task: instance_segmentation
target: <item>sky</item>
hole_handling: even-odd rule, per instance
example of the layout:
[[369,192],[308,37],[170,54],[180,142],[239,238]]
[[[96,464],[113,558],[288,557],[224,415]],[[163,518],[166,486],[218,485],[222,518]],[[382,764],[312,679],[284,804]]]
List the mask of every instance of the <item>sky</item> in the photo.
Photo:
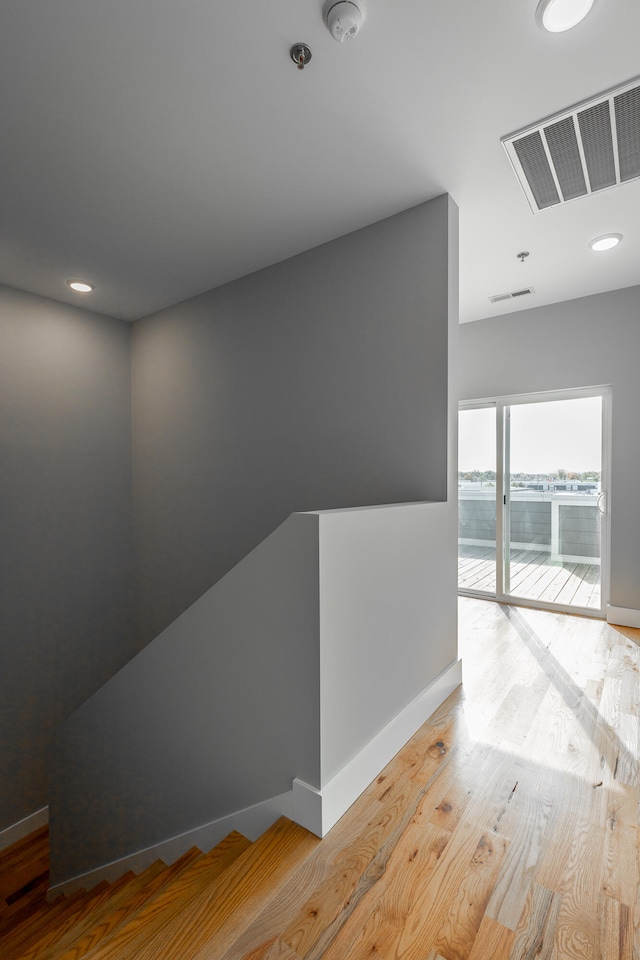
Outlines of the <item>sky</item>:
[[[511,473],[552,473],[561,468],[567,471],[579,473],[601,469],[601,397],[591,397],[576,399],[511,405]],[[459,418],[459,471],[466,472],[472,470],[496,470],[495,407],[461,411]]]

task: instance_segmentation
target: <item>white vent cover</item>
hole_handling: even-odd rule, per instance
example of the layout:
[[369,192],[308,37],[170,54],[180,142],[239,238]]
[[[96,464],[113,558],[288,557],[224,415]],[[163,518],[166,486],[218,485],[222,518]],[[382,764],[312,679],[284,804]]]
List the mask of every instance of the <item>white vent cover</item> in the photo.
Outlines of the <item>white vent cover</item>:
[[515,299],[524,296],[532,294],[535,292],[534,287],[527,287],[515,291],[491,296],[488,298],[492,304],[505,300]]
[[640,177],[640,77],[632,81],[564,111],[531,127],[501,139],[534,213],[542,210]]

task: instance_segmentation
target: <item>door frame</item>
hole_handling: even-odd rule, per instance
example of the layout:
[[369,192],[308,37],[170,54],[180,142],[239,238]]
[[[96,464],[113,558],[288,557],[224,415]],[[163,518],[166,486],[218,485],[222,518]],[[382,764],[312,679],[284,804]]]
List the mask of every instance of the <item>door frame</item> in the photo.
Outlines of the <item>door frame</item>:
[[[460,595],[485,599],[490,598],[500,602],[605,619],[610,593],[610,572],[611,456],[612,397],[610,385],[566,389],[479,399],[459,402],[459,410],[466,410],[495,407],[496,413],[496,594],[459,588]],[[509,535],[506,519],[508,515],[510,490],[505,482],[506,442],[505,420],[511,407],[515,405],[577,399],[596,396],[602,399],[601,420],[601,490],[605,495],[605,508],[601,521],[600,608],[588,608],[526,598],[515,597],[507,591],[509,584],[509,571],[505,564],[505,558],[508,554],[506,539]]]

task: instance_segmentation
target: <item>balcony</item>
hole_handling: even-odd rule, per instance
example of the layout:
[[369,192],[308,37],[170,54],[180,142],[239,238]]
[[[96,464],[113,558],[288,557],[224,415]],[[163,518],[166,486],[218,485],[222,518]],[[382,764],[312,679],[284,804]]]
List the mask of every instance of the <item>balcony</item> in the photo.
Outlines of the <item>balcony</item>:
[[[520,490],[513,487],[510,492],[510,514],[508,559],[510,576],[509,595],[533,601],[549,602],[597,610],[601,607],[600,570],[600,513],[597,502],[597,491],[590,493]],[[460,590],[496,594],[496,509],[495,488],[468,489],[460,488],[459,493],[459,586]]]

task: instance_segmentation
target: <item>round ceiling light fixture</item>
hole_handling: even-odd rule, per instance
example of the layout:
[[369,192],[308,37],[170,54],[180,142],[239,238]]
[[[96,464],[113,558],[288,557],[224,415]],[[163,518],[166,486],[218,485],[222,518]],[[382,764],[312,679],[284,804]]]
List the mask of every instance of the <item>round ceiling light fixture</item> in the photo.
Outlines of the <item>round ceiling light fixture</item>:
[[553,33],[563,32],[574,27],[586,17],[592,8],[594,0],[540,0],[536,12],[536,20],[543,29]]
[[95,288],[94,284],[81,280],[75,279],[71,279],[66,281],[69,287],[76,292],[83,293],[88,293],[92,292]]
[[326,0],[323,10],[323,18],[331,34],[335,40],[341,43],[351,40],[358,34],[366,18],[366,12],[363,0]]
[[595,238],[588,243],[591,249],[597,252],[605,251],[613,248],[619,244],[623,238],[623,235],[618,233],[612,233]]

